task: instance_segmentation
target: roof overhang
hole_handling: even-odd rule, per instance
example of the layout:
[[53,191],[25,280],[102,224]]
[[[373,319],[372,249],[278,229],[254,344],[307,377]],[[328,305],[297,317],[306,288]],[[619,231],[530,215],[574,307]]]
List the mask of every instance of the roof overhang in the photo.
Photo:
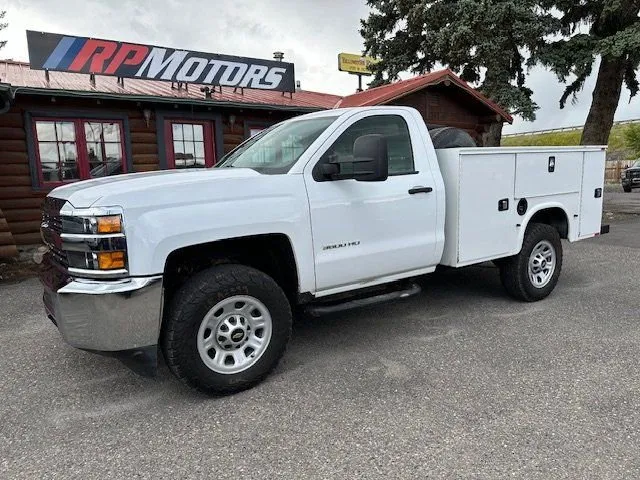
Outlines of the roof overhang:
[[18,86],[20,87],[13,87],[8,84],[0,84],[0,91],[3,87],[7,86],[14,98],[17,94],[45,96],[52,97],[85,98],[105,100],[118,100],[123,101],[183,105],[193,105],[209,107],[250,109],[303,112],[305,113],[326,110],[325,108],[304,106],[296,106],[272,104],[264,104],[249,102],[237,102],[225,100],[207,99],[200,100],[191,98],[171,97],[162,96],[127,94],[116,94],[104,92],[97,92],[30,87]]
[[432,86],[441,84],[454,85],[475,98],[479,102],[495,113],[501,119],[509,123],[513,123],[513,117],[505,110],[470,86],[449,69],[431,73],[360,92],[343,98],[336,103],[334,108],[361,106],[367,106],[384,105]]

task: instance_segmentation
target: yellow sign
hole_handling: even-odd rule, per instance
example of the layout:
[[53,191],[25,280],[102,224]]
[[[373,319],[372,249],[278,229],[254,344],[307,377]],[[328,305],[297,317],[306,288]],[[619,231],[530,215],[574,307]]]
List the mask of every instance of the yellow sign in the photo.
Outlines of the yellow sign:
[[342,71],[364,75],[372,75],[372,73],[369,69],[369,66],[378,62],[379,61],[371,57],[364,57],[356,54],[340,53],[338,56],[338,66],[340,71]]

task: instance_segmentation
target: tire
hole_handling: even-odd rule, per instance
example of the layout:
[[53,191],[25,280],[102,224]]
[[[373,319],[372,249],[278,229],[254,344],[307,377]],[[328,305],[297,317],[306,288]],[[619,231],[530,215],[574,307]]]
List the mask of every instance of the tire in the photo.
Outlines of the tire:
[[429,131],[435,150],[437,149],[471,147],[477,147],[476,143],[470,135],[463,130],[452,127],[441,127],[439,128],[435,128]]
[[[500,267],[500,275],[503,286],[510,296],[523,301],[532,302],[544,299],[554,290],[561,272],[563,255],[560,235],[556,229],[546,224],[533,223],[528,226],[520,253],[505,260]],[[549,267],[551,257],[554,261],[553,268]],[[531,278],[530,273],[535,277],[535,281]],[[530,268],[530,259],[534,263]]]
[[188,386],[207,394],[225,395],[251,388],[264,379],[275,367],[283,355],[291,335],[292,317],[290,305],[284,292],[272,278],[257,270],[243,265],[227,264],[212,267],[193,276],[177,292],[170,304],[165,321],[161,344],[166,361],[173,374]]
[[630,186],[623,186],[623,188],[624,192],[628,193],[632,192],[632,187]]

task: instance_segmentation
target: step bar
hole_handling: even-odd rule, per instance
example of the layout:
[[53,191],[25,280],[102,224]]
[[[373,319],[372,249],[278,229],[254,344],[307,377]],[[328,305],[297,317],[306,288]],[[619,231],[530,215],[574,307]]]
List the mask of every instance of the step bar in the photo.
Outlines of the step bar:
[[312,316],[319,316],[363,307],[412,297],[421,293],[421,287],[416,284],[411,284],[406,288],[364,298],[346,301],[341,303],[330,305],[321,305],[323,304],[310,305],[304,310]]

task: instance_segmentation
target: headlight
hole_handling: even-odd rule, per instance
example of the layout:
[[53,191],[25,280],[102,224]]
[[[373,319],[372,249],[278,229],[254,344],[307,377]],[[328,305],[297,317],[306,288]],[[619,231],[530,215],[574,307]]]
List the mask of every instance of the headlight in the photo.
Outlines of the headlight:
[[625,171],[621,172],[621,177],[622,179],[626,178],[627,174],[627,173],[628,172]]
[[123,212],[119,207],[97,207],[85,209],[75,209],[67,203],[60,211],[58,215],[44,214],[42,228],[42,235],[45,242],[53,252],[56,259],[65,264],[70,273],[79,277],[121,277],[127,275],[127,243],[124,229]]
[[112,215],[83,215],[79,209],[74,216],[62,216],[62,229],[63,233],[83,234],[102,234],[123,233],[122,214]]
[[111,252],[101,252],[97,254],[98,262],[98,266],[100,270],[109,270],[124,269],[126,265],[125,266],[126,256],[126,252],[122,251],[113,251]]
[[122,233],[122,223],[120,215],[113,215],[109,216],[96,217],[96,221],[97,233],[105,234],[110,233]]

